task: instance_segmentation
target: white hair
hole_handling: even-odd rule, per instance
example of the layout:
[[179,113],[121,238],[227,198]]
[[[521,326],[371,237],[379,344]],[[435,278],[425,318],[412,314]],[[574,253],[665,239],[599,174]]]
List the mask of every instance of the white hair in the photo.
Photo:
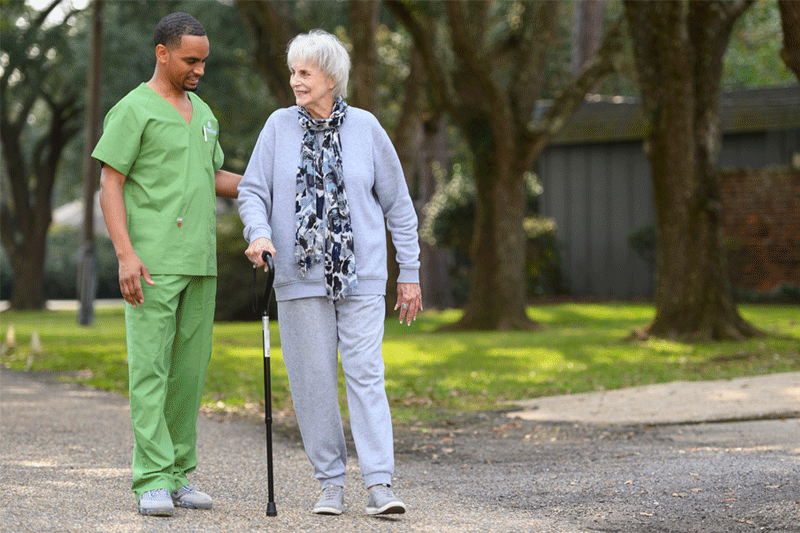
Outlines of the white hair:
[[348,52],[342,42],[335,36],[321,29],[315,29],[306,34],[299,34],[288,43],[287,62],[290,69],[297,62],[313,64],[326,75],[331,77],[335,84],[332,91],[334,101],[340,96],[344,98],[347,94],[347,87],[351,62]]

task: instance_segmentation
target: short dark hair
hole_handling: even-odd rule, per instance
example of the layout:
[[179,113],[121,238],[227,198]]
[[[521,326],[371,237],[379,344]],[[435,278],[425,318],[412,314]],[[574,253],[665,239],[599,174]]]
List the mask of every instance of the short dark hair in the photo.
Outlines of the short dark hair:
[[163,17],[157,26],[154,35],[154,42],[155,46],[161,44],[169,48],[173,48],[179,46],[184,35],[197,36],[205,36],[206,32],[200,22],[190,15],[182,12],[176,12]]

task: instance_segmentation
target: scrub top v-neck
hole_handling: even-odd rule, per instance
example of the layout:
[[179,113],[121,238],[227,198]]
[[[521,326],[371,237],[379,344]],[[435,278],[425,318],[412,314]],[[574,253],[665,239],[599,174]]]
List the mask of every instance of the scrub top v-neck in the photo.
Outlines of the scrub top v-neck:
[[134,249],[151,274],[173,274],[203,276],[216,276],[216,202],[214,173],[222,167],[224,156],[218,141],[219,124],[209,107],[196,94],[188,93],[193,109],[191,121],[187,122],[178,110],[144,82],[114,106],[105,117],[103,135],[91,156],[127,176],[123,191],[127,215],[128,229]]

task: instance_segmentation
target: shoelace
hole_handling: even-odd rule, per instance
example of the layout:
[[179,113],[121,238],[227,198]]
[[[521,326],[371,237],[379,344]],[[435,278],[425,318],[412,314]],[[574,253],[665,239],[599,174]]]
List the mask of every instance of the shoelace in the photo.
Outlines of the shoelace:
[[325,501],[335,501],[338,493],[337,487],[333,486],[327,486],[323,491],[322,497],[321,499]]
[[389,486],[384,484],[376,485],[372,490],[376,496],[393,497],[393,493],[391,491]]
[[176,490],[175,493],[177,497],[180,497],[184,495],[189,493],[194,492],[197,490],[195,486],[188,484]]
[[153,500],[158,499],[159,496],[169,498],[170,495],[166,489],[158,489],[151,491],[149,491],[142,496],[147,500]]

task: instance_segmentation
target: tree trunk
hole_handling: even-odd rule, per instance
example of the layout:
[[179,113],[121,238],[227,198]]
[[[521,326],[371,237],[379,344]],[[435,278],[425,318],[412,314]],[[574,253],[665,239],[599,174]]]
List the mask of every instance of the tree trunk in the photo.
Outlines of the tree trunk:
[[25,244],[13,247],[8,251],[14,272],[14,290],[10,302],[11,308],[15,310],[40,310],[45,308],[45,299],[43,283],[44,273],[45,248],[44,244],[46,232],[36,231],[37,239],[29,235]]
[[349,10],[350,32],[353,45],[353,51],[351,55],[352,67],[352,95],[348,99],[352,105],[370,111],[376,115],[378,63],[377,50],[374,42],[380,7],[380,2],[358,0],[349,2]]
[[89,65],[87,71],[86,113],[85,120],[85,141],[83,153],[84,193],[83,241],[81,246],[77,288],[80,304],[77,322],[82,325],[94,325],[94,302],[96,290],[94,211],[94,201],[98,178],[98,164],[91,156],[92,149],[97,143],[99,137],[100,107],[100,81],[102,73],[102,40],[104,13],[103,0],[94,0],[93,4],[91,48]]
[[[14,272],[14,293],[11,299],[12,308],[21,310],[42,309],[45,305],[43,279],[46,237],[52,218],[52,193],[61,154],[72,137],[80,131],[81,101],[75,87],[65,84],[62,76],[54,73],[49,63],[42,63],[30,56],[27,43],[46,41],[50,43],[50,38],[41,36],[40,32],[49,13],[60,4],[54,0],[24,27],[20,36],[7,42],[12,45],[5,53],[5,74],[0,81],[0,144],[6,172],[2,177],[4,195],[0,197],[0,238],[10,258]],[[46,109],[45,130],[38,136],[27,128],[28,115],[37,107]],[[22,83],[10,84],[8,75],[18,69],[22,74]]]
[[627,1],[625,7],[634,44],[634,51],[644,107],[650,118],[651,132],[645,140],[645,151],[651,164],[656,214],[656,315],[646,332],[659,337],[699,340],[740,339],[759,333],[739,316],[733,301],[724,249],[717,163],[720,141],[719,118],[719,89],[723,57],[733,23],[743,10],[732,11],[733,3],[664,1],[660,2]]
[[784,46],[781,52],[781,57],[786,65],[792,70],[796,77],[800,80],[800,3],[796,0],[780,0],[778,2],[781,15],[783,34]]
[[52,220],[52,193],[58,165],[63,151],[70,140],[79,130],[74,118],[82,112],[76,105],[76,97],[70,97],[59,103],[47,99],[51,114],[48,132],[35,143],[32,165],[26,165],[20,140],[22,128],[3,119],[2,124],[3,157],[6,164],[13,203],[4,198],[0,206],[0,234],[14,270],[14,292],[10,301],[11,307],[16,310],[44,309],[45,305],[44,288],[44,263],[47,233]]
[[[419,166],[419,188],[418,201],[420,205],[426,205],[436,191],[437,183],[435,172],[435,165],[442,169],[449,168],[449,153],[447,143],[446,121],[442,114],[426,119],[423,129],[424,138],[420,155],[421,160]],[[424,308],[446,309],[454,306],[448,268],[448,258],[447,251],[432,246],[423,240],[420,244],[421,250],[421,261],[420,281],[423,288],[423,302]]]
[[462,126],[474,155],[475,175],[477,194],[481,201],[476,203],[475,235],[472,242],[471,257],[473,261],[470,296],[464,308],[464,315],[453,329],[511,330],[534,329],[538,326],[526,316],[526,306],[524,270],[526,244],[524,232],[521,222],[525,212],[525,197],[523,171],[513,162],[513,153],[497,150],[491,132],[486,132],[485,119],[478,119],[483,127]]

